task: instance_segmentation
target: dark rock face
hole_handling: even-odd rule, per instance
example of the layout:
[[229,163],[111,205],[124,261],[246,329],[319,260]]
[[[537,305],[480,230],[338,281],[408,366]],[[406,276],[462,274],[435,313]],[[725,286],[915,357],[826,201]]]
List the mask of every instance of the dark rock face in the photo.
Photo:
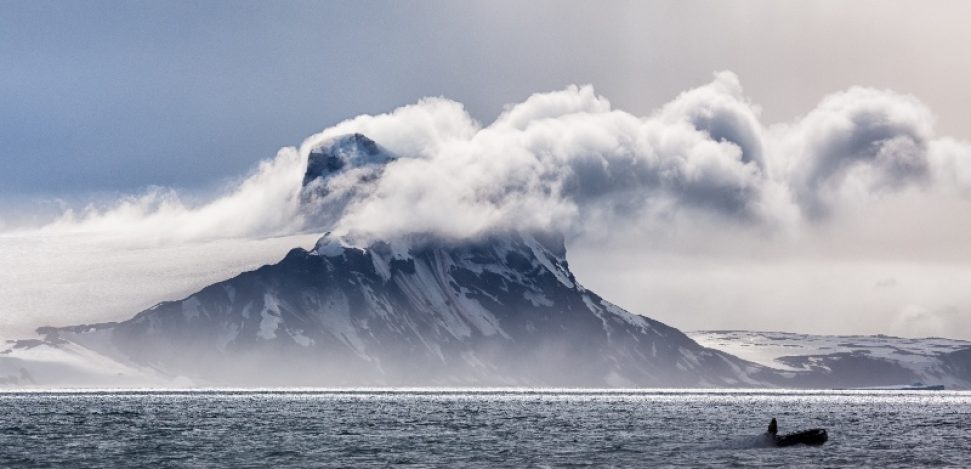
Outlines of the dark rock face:
[[303,214],[317,226],[324,227],[321,231],[325,231],[336,221],[341,219],[345,209],[350,202],[374,189],[386,166],[397,158],[394,155],[367,137],[361,134],[349,134],[327,140],[311,150],[308,155],[307,167],[302,182],[300,195]]
[[371,164],[382,164],[393,159],[390,155],[372,140],[361,134],[351,134],[334,139],[311,151],[308,157],[308,162],[302,185],[306,187],[315,180],[325,178],[338,172],[349,166],[359,166]]
[[944,369],[948,372],[964,380],[968,383],[971,383],[971,348],[960,350],[945,354],[940,358],[944,364]]
[[793,386],[813,388],[830,388],[834,387],[847,388],[901,385],[920,381],[920,377],[913,371],[895,362],[869,356],[865,353],[837,353],[826,355],[795,356],[782,357],[778,360],[783,364],[791,367],[807,369],[793,379]]
[[45,330],[51,336],[72,341],[122,360],[217,384],[342,385],[569,386],[750,386],[763,384],[774,376],[768,369],[701,346],[677,330],[653,320],[628,313],[581,286],[568,268],[561,239],[512,233],[472,242],[411,239],[408,243],[374,243],[360,248],[326,235],[313,250],[294,249],[282,261],[208,287],[180,301],[162,303],[125,322]]

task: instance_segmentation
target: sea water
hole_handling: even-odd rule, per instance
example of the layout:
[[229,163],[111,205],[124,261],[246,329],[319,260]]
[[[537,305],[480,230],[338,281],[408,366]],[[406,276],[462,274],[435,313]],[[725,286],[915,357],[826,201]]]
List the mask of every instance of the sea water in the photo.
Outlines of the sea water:
[[[538,467],[599,466],[644,467],[674,466],[889,467],[951,466],[971,468],[971,392],[733,391],[636,390],[632,391],[517,390],[355,390],[249,391],[213,390],[205,391],[166,391],[0,392],[0,467],[331,467],[404,465],[420,467]],[[820,447],[770,448],[762,435],[770,418],[777,417],[780,433],[815,427],[827,428],[830,441]]]

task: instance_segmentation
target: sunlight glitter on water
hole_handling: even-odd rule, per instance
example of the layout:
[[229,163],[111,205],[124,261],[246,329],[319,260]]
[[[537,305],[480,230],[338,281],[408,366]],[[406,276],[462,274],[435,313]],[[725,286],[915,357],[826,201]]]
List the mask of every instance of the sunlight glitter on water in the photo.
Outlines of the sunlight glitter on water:
[[[464,389],[236,390],[215,389],[200,391],[151,390],[60,392],[0,392],[0,466],[66,464],[84,467],[174,465],[227,467],[250,466],[328,466],[406,464],[421,466],[557,466],[583,464],[624,466],[758,464],[813,466],[877,465],[899,467],[936,465],[967,466],[971,461],[966,443],[971,435],[971,392],[659,390],[472,390]],[[829,429],[830,441],[822,447],[770,448],[761,437],[769,418],[778,417],[781,432],[821,426]]]

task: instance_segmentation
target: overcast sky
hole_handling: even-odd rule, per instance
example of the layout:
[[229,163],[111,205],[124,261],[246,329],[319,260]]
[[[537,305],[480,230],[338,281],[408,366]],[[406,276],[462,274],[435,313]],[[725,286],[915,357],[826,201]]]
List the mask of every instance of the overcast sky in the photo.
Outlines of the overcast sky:
[[971,61],[966,59],[966,45],[971,43],[971,2],[790,1],[742,2],[438,2],[86,1],[1,1],[0,6],[0,196],[54,195],[65,197],[100,191],[132,191],[151,184],[204,189],[242,174],[283,146],[299,144],[304,137],[353,115],[386,111],[426,96],[443,96],[462,102],[477,119],[491,122],[506,103],[520,102],[534,92],[556,90],[570,84],[592,84],[617,107],[642,116],[686,89],[709,82],[714,71],[731,70],[739,76],[749,96],[763,108],[765,121],[779,122],[809,111],[824,95],[861,84],[916,95],[938,115],[937,129],[943,134],[971,138],[966,112],[971,106]]
[[[738,99],[775,154],[816,150],[809,136],[833,109],[849,106],[860,93],[820,105],[827,96],[860,86],[893,91],[886,108],[906,107],[897,129],[936,149],[937,161],[953,161],[967,149],[940,151],[944,137],[970,141],[971,65],[965,49],[971,41],[971,2],[788,1],[742,2],[215,2],[57,2],[0,0],[0,230],[41,223],[67,207],[94,201],[108,205],[146,194],[150,186],[178,189],[182,200],[217,198],[248,175],[287,173],[290,155],[277,156],[275,168],[255,168],[283,147],[298,146],[309,136],[357,115],[386,113],[427,96],[441,96],[463,105],[470,117],[489,127],[509,104],[524,103],[531,95],[589,83],[610,107],[633,116],[680,116],[694,107],[690,97],[666,107],[686,91],[708,86],[694,96]],[[763,227],[709,226],[710,220],[675,228],[652,226],[640,231],[607,226],[606,232],[573,239],[571,261],[581,279],[611,301],[682,328],[776,329],[826,333],[879,333],[971,337],[971,253],[962,238],[971,225],[966,199],[936,193],[875,202],[858,194],[901,183],[889,170],[851,187],[826,186],[823,194],[805,188],[830,170],[822,162],[800,180],[718,180],[719,187],[770,193],[777,184],[792,192],[790,203],[806,221],[835,210],[832,222],[802,222],[794,235],[764,237]],[[0,233],[0,258],[4,263],[0,301],[0,339],[43,325],[121,319],[158,301],[175,298],[241,270],[277,260],[292,245],[313,243],[312,236],[254,228],[261,220],[221,224],[226,244],[185,234],[152,240],[155,246],[75,236],[74,231],[47,230],[44,237]],[[174,218],[134,216],[122,209],[97,226],[116,227],[137,217],[139,229],[195,220],[216,224],[212,209]],[[395,147],[396,131],[364,123]],[[753,217],[784,218],[779,212],[761,207]],[[927,172],[945,175],[951,166],[934,163]],[[220,205],[252,206],[246,198]],[[574,99],[567,91],[550,99]]]

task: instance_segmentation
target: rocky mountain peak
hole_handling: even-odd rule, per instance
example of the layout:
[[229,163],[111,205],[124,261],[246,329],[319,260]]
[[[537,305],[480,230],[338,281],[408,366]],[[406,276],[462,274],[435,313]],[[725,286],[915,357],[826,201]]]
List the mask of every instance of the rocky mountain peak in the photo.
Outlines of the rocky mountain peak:
[[354,168],[374,166],[380,166],[394,159],[390,153],[365,135],[358,133],[354,133],[333,138],[312,149],[309,154],[307,167],[302,183],[305,188],[314,182],[326,179],[332,175]]

